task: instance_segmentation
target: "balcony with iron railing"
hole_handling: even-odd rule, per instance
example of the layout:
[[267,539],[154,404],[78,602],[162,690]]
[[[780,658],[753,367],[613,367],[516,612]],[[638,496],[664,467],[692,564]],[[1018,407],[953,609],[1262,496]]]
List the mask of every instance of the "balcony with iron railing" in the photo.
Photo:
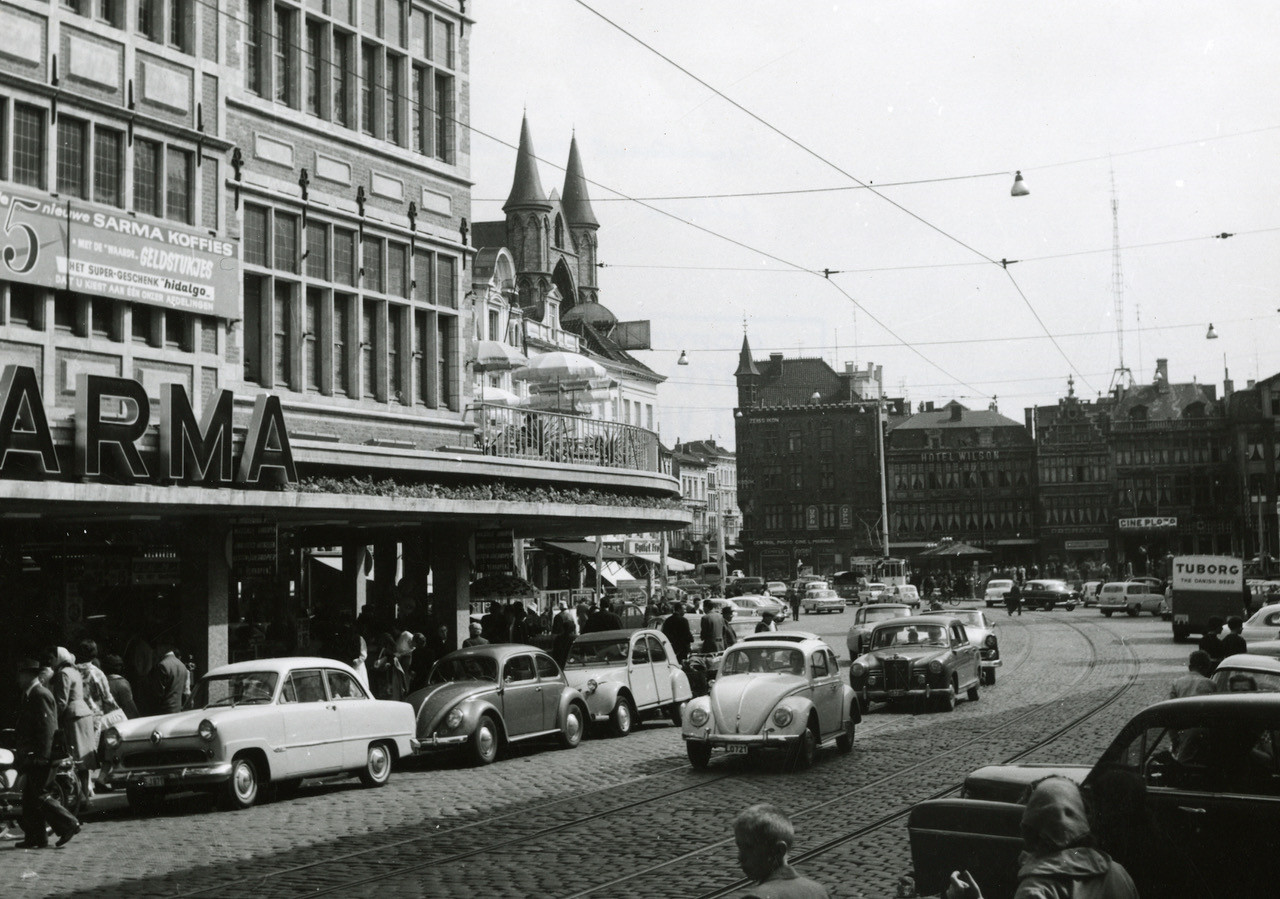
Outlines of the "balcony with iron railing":
[[641,427],[562,413],[532,410],[478,402],[471,407],[475,413],[477,446],[484,455],[499,458],[558,463],[567,465],[649,472],[659,472],[657,434]]
[[576,334],[535,321],[524,321],[526,339],[538,341],[572,352],[581,352],[581,340]]

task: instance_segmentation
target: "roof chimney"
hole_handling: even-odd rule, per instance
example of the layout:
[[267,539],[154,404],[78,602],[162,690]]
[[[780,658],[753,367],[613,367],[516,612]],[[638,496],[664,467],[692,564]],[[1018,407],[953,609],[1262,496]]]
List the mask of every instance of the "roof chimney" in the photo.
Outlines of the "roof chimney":
[[950,422],[959,422],[962,418],[962,409],[961,405],[957,403],[953,403],[950,407]]
[[845,373],[849,375],[854,374],[855,370],[855,364],[852,362],[845,362]]
[[1158,358],[1156,368],[1156,380],[1164,382],[1166,385],[1168,382],[1168,368],[1167,364],[1168,360],[1165,358]]

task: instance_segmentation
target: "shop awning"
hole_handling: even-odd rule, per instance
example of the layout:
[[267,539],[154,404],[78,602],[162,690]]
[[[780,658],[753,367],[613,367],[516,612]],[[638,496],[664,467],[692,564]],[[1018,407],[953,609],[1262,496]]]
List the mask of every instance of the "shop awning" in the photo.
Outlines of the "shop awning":
[[621,581],[629,581],[634,580],[634,576],[624,568],[620,561],[605,561],[603,566],[600,571],[601,580],[610,586],[616,586]]
[[[667,560],[667,570],[671,572],[684,572],[693,570],[695,566],[691,564],[669,556]],[[651,553],[632,553],[634,557],[656,565],[660,564],[661,559],[659,554]]]
[[[544,540],[539,541],[543,546],[571,554],[580,556],[593,561],[596,557],[596,543],[589,541],[557,541]],[[606,547],[602,551],[602,559],[609,561],[625,561],[626,555],[616,550]]]

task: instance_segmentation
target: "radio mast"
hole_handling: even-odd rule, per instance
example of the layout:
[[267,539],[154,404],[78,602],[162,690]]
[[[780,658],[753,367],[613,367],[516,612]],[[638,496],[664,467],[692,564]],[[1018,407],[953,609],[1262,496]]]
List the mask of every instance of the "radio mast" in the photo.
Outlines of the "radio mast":
[[1131,370],[1126,366],[1124,358],[1124,285],[1121,261],[1118,222],[1118,196],[1116,190],[1113,167],[1111,173],[1111,207],[1113,222],[1113,247],[1112,288],[1118,349],[1118,364],[1113,373],[1110,385],[1110,391],[1114,392],[1117,387],[1128,389],[1132,387],[1134,382]]

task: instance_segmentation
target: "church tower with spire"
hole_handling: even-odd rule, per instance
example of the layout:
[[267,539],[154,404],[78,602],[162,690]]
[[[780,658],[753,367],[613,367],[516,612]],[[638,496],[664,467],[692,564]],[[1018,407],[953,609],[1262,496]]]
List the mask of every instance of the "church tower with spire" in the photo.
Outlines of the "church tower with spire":
[[744,329],[744,337],[740,353],[738,366],[735,372],[738,391],[738,407],[744,409],[753,407],[757,404],[759,386],[761,375],[753,360],[747,335]]
[[572,246],[577,255],[576,277],[579,303],[598,303],[597,260],[597,233],[600,226],[592,208],[575,135],[571,142],[560,204]]
[[513,186],[503,208],[506,218],[507,241],[515,261],[517,284],[522,306],[532,306],[540,302],[550,289],[550,214],[554,206],[542,188],[530,131],[526,115],[522,122]]

